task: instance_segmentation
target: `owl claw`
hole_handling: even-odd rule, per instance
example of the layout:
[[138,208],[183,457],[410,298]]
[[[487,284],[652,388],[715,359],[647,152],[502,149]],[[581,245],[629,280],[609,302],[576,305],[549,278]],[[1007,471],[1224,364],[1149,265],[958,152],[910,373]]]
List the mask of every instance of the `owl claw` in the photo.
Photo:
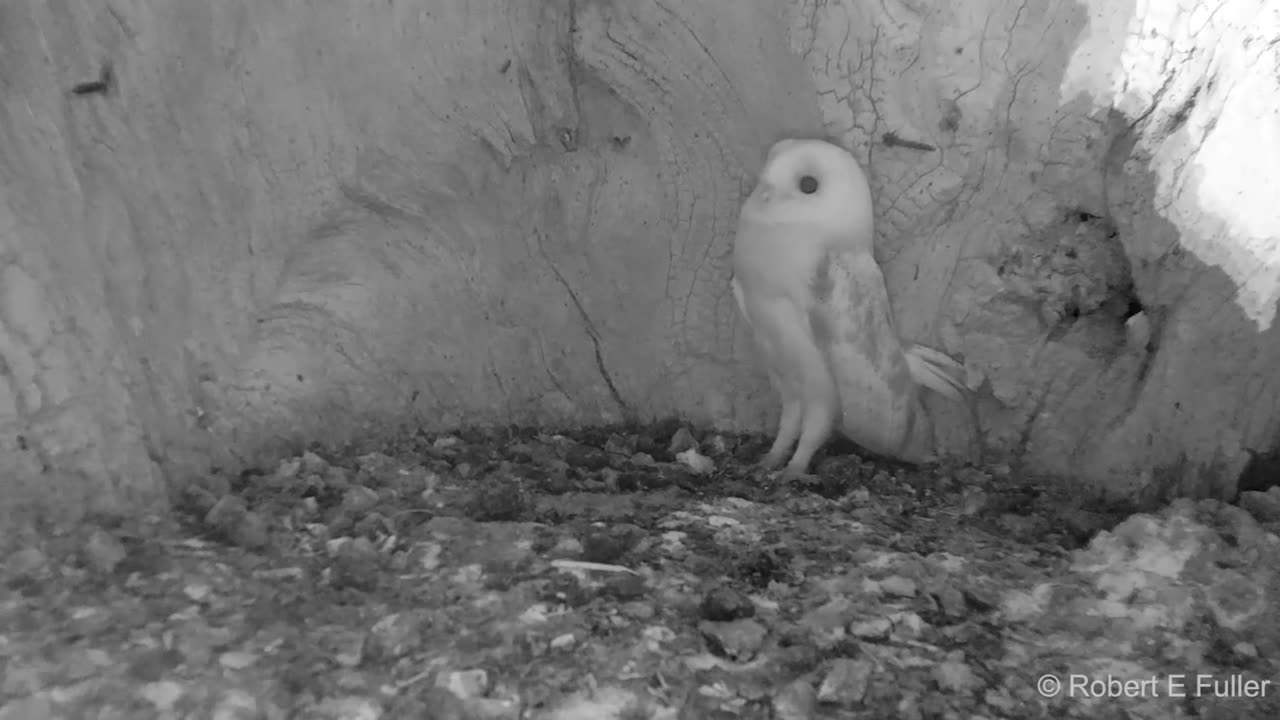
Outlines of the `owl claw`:
[[759,481],[764,482],[769,482],[776,476],[782,463],[778,462],[772,462],[767,458],[765,458],[749,466],[748,471],[749,475]]
[[801,469],[791,468],[786,468],[779,475],[779,480],[783,482],[790,483],[798,482],[805,483],[811,483],[818,480],[818,476]]
[[770,473],[780,468],[783,463],[782,459],[766,456],[755,464],[754,468],[757,472]]
[[779,481],[790,483],[795,481],[810,482],[817,480],[817,476],[802,469],[792,467],[782,468],[785,458],[775,458],[767,455],[752,466],[750,471],[754,474],[773,478]]

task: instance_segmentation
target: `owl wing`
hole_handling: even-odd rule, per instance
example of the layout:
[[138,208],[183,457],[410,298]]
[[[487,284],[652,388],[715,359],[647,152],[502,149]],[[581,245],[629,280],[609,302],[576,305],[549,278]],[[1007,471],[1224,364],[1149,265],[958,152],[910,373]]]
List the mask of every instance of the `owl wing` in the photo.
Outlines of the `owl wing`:
[[919,460],[928,449],[928,429],[918,396],[918,387],[912,377],[898,336],[893,326],[888,297],[881,270],[870,253],[856,251],[830,253],[818,267],[812,282],[813,300],[809,315],[814,337],[826,356],[838,390],[842,415],[841,429],[846,436],[868,450],[907,461]]

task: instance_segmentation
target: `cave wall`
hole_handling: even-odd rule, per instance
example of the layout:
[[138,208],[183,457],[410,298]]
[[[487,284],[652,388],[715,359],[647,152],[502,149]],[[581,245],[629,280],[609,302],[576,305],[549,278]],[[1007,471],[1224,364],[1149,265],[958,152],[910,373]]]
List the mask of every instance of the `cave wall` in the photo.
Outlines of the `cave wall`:
[[[1280,152],[1280,9],[1273,3],[1181,3],[1173,7],[1149,1],[1139,3],[1125,34],[1093,33],[1072,60],[1070,89],[1101,103],[1112,103],[1112,124],[1118,126],[1105,169],[1109,213],[1120,230],[1143,304],[1151,309],[1158,345],[1148,371],[1135,391],[1130,412],[1106,434],[1099,436],[1084,471],[1094,474],[1127,470],[1137,483],[1171,492],[1199,494],[1228,490],[1249,458],[1280,449],[1280,333],[1274,320],[1280,288],[1280,182],[1273,169]],[[1087,60],[1098,46],[1122,52],[1109,82],[1093,73]],[[1107,21],[1108,6],[1098,5],[1100,24]]]
[[[1280,207],[1272,164],[1280,155],[1280,56],[1275,43],[1280,11],[1261,2],[1052,2],[1031,4],[902,2],[878,4],[802,2],[793,21],[793,43],[803,51],[819,87],[825,121],[842,131],[870,168],[880,216],[880,256],[904,336],[931,339],[964,356],[974,381],[984,383],[976,423],[985,454],[1018,456],[1028,470],[1072,477],[1118,495],[1227,494],[1250,456],[1273,449],[1280,434],[1280,341],[1273,324],[1280,283]],[[953,429],[966,424],[961,411],[942,407]],[[958,452],[973,447],[962,433],[948,440]]]
[[[726,264],[738,205],[769,142],[787,134],[836,133],[864,160],[876,191],[882,260],[902,335],[962,354],[979,389],[974,408],[935,406],[942,444],[959,456],[1023,458],[1031,471],[1068,473],[1122,493],[1144,487],[1224,491],[1249,454],[1277,438],[1276,206],[1263,163],[1276,155],[1276,14],[1260,1],[1212,5],[1062,0],[1041,4],[737,0],[676,4],[595,0],[322,3],[316,0],[230,1],[205,6],[63,0],[6,8],[0,26],[0,429],[5,524],[39,509],[56,519],[163,507],[162,487],[217,468],[258,462],[311,440],[333,445],[408,429],[514,422],[561,425],[678,415],[729,429],[766,430],[775,410],[734,313]],[[111,65],[106,93],[70,93]]]
[[[0,433],[7,520],[32,518],[31,509],[115,513],[161,506],[161,484],[264,459],[310,440],[333,445],[411,427],[432,430],[465,423],[593,423],[682,412],[703,420],[763,412],[735,383],[743,371],[724,272],[735,207],[768,142],[782,135],[821,130],[811,80],[790,49],[779,9],[767,1],[705,3],[673,10],[658,2],[227,2],[207,5],[61,1],[9,7],[0,23],[3,195]],[[113,83],[106,93],[71,93],[109,64]]]

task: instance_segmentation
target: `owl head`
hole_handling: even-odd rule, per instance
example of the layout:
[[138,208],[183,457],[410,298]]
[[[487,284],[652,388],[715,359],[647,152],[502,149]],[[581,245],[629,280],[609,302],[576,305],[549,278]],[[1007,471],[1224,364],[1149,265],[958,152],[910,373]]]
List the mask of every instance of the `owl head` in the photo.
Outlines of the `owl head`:
[[832,249],[871,249],[873,233],[872,201],[867,179],[855,158],[843,148],[827,140],[790,138],[778,141],[770,148],[754,189],[743,206],[743,220],[793,227]]

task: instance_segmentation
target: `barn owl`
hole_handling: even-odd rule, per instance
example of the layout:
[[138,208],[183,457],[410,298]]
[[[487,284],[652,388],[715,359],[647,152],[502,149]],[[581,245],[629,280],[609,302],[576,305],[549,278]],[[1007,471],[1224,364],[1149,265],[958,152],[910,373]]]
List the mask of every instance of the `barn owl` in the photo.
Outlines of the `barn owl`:
[[954,400],[962,398],[961,365],[938,350],[900,341],[895,329],[882,273],[873,256],[873,223],[871,193],[865,176],[855,158],[841,147],[822,140],[784,139],[771,146],[755,187],[741,208],[733,252],[732,290],[745,323],[755,341],[782,405],[775,441],[759,465],[765,470],[777,470],[786,460],[785,477],[805,476],[813,456],[836,428],[867,450],[910,462],[923,460],[929,427],[919,396],[922,386]]

